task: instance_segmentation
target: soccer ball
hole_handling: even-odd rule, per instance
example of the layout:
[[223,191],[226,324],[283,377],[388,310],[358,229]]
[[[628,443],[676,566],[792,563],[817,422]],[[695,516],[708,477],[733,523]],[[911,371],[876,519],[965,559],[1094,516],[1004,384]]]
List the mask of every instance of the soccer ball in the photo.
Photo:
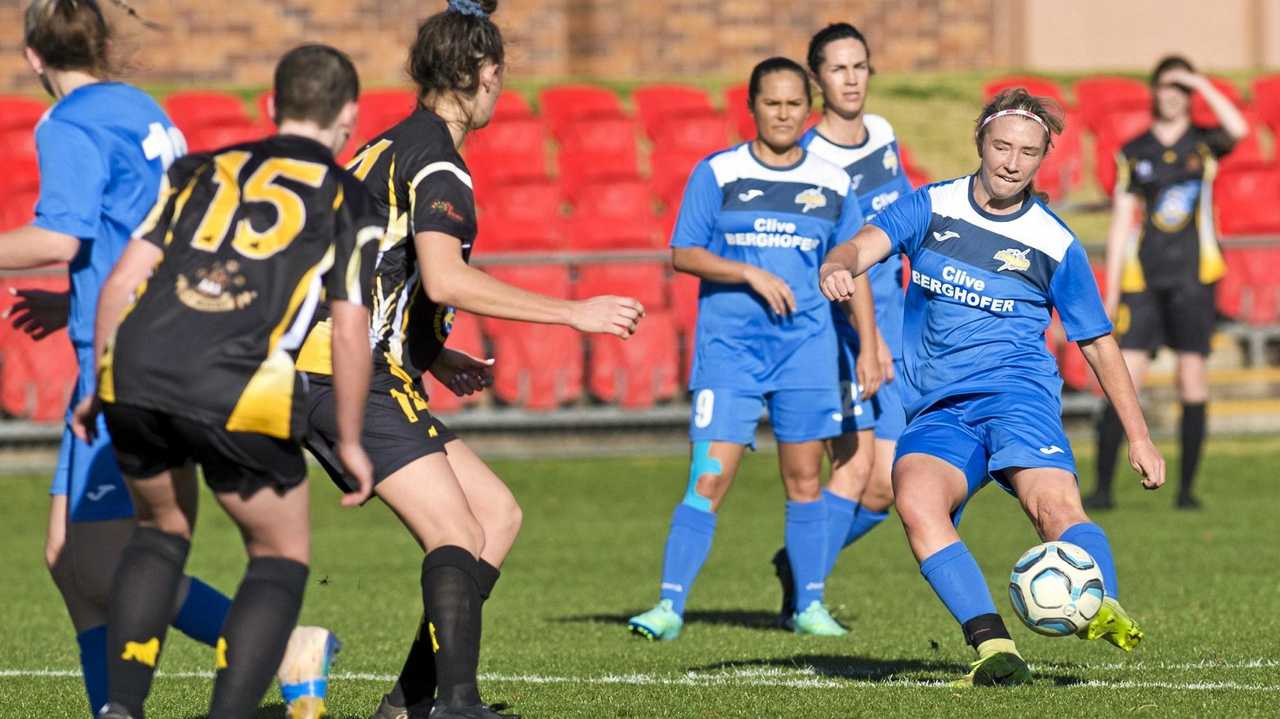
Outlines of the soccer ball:
[[1064,542],[1048,542],[1031,548],[1016,562],[1011,575],[1009,589],[1010,598],[1016,614],[1032,631],[1049,636],[1065,636],[1074,634],[1089,624],[1101,608],[1104,596],[1104,585],[1101,572],[1093,558],[1079,546]]

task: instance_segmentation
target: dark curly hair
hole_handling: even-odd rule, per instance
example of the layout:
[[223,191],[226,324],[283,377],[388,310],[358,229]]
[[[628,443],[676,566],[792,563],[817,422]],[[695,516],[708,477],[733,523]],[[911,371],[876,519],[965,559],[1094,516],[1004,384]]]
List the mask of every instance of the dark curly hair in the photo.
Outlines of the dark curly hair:
[[498,0],[451,0],[448,9],[431,16],[421,23],[409,56],[408,73],[418,88],[419,101],[425,104],[432,98],[451,92],[467,96],[473,96],[479,88],[481,66],[488,61],[501,66],[505,60],[504,42],[500,31],[490,16],[497,10]]

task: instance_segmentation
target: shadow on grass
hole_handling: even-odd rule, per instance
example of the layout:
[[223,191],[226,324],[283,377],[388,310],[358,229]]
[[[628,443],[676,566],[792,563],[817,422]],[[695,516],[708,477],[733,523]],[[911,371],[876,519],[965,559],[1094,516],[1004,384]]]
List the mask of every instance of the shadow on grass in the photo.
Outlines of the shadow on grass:
[[[779,629],[776,612],[752,610],[690,610],[685,613],[684,618],[685,625],[696,624],[736,626],[751,629],[770,630]],[[625,625],[631,617],[646,610],[638,609],[632,612],[615,614],[607,613],[576,615],[552,618],[552,621],[559,623],[592,623]]]
[[[253,719],[287,719],[286,706],[280,702],[276,702],[261,706],[253,716]],[[331,719],[364,719],[364,717],[356,715],[347,715],[337,716],[329,715]],[[207,719],[207,713],[202,712],[187,716],[186,719]]]
[[[968,672],[969,665],[951,661],[918,659],[885,659],[853,655],[802,654],[787,657],[726,661],[688,667],[686,671],[695,672],[738,671],[763,668],[784,669],[810,669],[821,678],[846,679],[864,682],[927,681],[951,681]],[[1060,673],[1038,673],[1034,676],[1038,683],[1047,681],[1055,686],[1066,687],[1085,683],[1084,678]]]

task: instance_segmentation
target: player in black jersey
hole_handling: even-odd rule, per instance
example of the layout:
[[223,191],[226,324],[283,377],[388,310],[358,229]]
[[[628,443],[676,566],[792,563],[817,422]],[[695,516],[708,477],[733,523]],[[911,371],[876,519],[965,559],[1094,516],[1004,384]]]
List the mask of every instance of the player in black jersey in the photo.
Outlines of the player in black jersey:
[[[398,681],[379,707],[376,716],[489,717],[497,715],[481,703],[476,681],[480,636],[481,603],[491,590],[521,523],[520,508],[508,488],[469,448],[432,415],[417,386],[423,372],[431,371],[447,385],[466,392],[492,380],[488,364],[444,348],[455,308],[485,316],[571,326],[582,331],[631,336],[644,312],[634,299],[606,296],[573,303],[513,288],[468,265],[477,227],[471,177],[458,149],[469,132],[488,123],[503,85],[504,51],[502,36],[490,17],[497,0],[450,0],[448,9],[422,22],[410,53],[409,70],[419,89],[419,107],[407,118],[367,144],[348,165],[365,183],[383,213],[385,231],[376,275],[370,290],[375,371],[368,402],[364,441],[374,465],[375,493],[395,511],[426,552],[421,572],[424,617]],[[320,390],[311,400],[309,446],[323,461],[334,438],[333,401],[326,391],[325,323],[320,323],[304,347],[299,363]]]
[[[1106,307],[1113,318],[1134,384],[1141,389],[1151,356],[1163,345],[1177,352],[1178,389],[1182,405],[1180,479],[1176,507],[1198,508],[1192,488],[1205,433],[1208,386],[1206,362],[1216,316],[1214,283],[1224,275],[1225,266],[1215,233],[1211,190],[1219,161],[1248,133],[1248,124],[1237,108],[1184,58],[1173,56],[1160,60],[1152,74],[1153,122],[1150,130],[1124,145],[1117,159],[1118,173],[1106,259]],[[1088,508],[1101,509],[1113,506],[1111,489],[1121,437],[1120,419],[1108,404],[1098,425],[1097,490],[1085,501]],[[1199,93],[1215,114],[1221,127],[1209,128],[1191,125],[1191,93]],[[1140,211],[1143,222],[1135,234],[1134,218]]]
[[188,552],[196,512],[193,473],[173,471],[196,462],[218,501],[240,527],[251,560],[219,636],[210,717],[248,717],[261,701],[298,617],[308,572],[309,532],[306,468],[298,441],[305,428],[304,407],[307,385],[293,363],[317,306],[327,297],[332,314],[339,455],[359,489],[342,503],[355,506],[372,492],[371,464],[358,443],[371,363],[367,334],[368,312],[362,303],[381,232],[362,184],[332,160],[355,126],[358,77],[349,57],[324,45],[297,48],[282,59],[276,73],[275,106],[280,135],[178,160],[166,175],[157,204],[135,234],[103,288],[97,311],[98,394],[76,408],[76,431],[85,434],[101,402],[121,469],[135,500],[138,525],[116,569],[109,613],[108,662],[110,702],[99,716],[141,718]]

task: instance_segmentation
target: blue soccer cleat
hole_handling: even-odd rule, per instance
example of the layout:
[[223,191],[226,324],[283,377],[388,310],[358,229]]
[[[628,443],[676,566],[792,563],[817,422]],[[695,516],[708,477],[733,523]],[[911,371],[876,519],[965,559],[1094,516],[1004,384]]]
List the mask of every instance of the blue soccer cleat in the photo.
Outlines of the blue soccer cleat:
[[341,644],[333,633],[321,627],[297,626],[291,635],[278,674],[282,694],[287,706],[286,716],[290,719],[318,719],[326,714],[326,700],[330,667],[333,657],[341,649]]
[[683,624],[683,618],[672,609],[672,601],[668,599],[663,599],[652,609],[631,618],[628,623],[631,632],[650,640],[659,641],[668,641],[676,639],[680,634]]

